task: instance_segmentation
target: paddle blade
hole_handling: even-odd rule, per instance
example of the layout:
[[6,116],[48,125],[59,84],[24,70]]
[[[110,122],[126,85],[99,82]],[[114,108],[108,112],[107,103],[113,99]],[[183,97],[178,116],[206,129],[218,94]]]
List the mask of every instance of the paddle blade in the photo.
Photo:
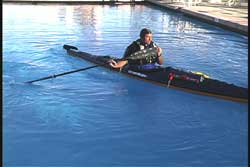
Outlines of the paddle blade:
[[73,50],[78,50],[78,48],[70,45],[65,45],[67,44],[63,45],[63,48],[66,50],[75,49]]

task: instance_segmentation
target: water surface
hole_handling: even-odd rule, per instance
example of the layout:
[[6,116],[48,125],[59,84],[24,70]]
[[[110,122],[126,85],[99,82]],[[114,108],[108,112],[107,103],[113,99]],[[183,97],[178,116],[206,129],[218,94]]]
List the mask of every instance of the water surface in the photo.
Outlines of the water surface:
[[247,138],[248,130],[248,108],[247,104],[228,101],[165,88],[126,77],[101,68],[97,68],[33,84],[24,84],[23,82],[54,74],[90,66],[92,64],[74,57],[68,56],[62,47],[64,43],[76,46],[81,50],[95,54],[122,57],[125,47],[138,37],[140,29],[146,27],[152,29],[154,36],[154,40],[164,51],[165,65],[191,70],[204,72],[214,78],[238,85],[247,87],[247,58],[248,38],[244,36],[192,19],[176,13],[151,6],[143,5],[121,5],[117,6],[99,5],[35,5],[3,4],[3,166],[112,166],[243,166],[247,166],[248,146]]

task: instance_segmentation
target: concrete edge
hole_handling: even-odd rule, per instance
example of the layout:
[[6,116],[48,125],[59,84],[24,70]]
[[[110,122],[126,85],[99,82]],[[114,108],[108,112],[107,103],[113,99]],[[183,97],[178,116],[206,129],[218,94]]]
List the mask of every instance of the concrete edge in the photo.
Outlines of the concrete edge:
[[243,25],[225,20],[221,19],[215,17],[200,13],[191,11],[182,7],[179,7],[167,4],[167,3],[162,4],[162,3],[152,0],[144,0],[147,2],[151,4],[153,4],[163,8],[172,10],[178,12],[180,12],[190,17],[201,20],[201,21],[206,22],[210,24],[215,25],[230,31],[236,32],[243,35],[248,36],[248,26]]
[[237,23],[232,22],[218,18],[204,14],[199,13],[187,10],[187,9],[182,8],[178,11],[184,12],[183,13],[194,18],[198,18],[199,19],[205,21],[209,23],[223,28],[229,30],[240,33],[240,34],[244,35],[248,35],[248,26],[242,25],[241,25]]

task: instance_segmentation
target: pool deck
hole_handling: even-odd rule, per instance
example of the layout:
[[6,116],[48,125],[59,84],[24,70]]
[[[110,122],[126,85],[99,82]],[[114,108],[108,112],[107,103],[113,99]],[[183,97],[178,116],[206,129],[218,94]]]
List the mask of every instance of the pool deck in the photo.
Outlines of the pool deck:
[[248,35],[248,3],[244,3],[244,5],[235,7],[230,7],[222,3],[216,3],[204,2],[194,5],[189,6],[189,5],[179,2],[175,2],[168,0],[3,0],[3,2],[29,2],[33,3],[46,2],[52,2],[59,3],[57,2],[72,3],[88,3],[92,2],[103,3],[115,3],[119,4],[126,3],[134,3],[145,2],[159,6],[168,9],[183,13],[188,16],[190,16],[201,20],[221,27],[244,35]]
[[228,5],[221,3],[212,3],[206,2],[191,6],[178,2],[174,3],[170,3],[169,0],[145,0],[151,3],[165,8],[170,9],[181,12],[187,15],[210,23],[224,28],[233,31],[240,33],[244,35],[248,35],[248,3],[245,3],[244,6],[230,7]]

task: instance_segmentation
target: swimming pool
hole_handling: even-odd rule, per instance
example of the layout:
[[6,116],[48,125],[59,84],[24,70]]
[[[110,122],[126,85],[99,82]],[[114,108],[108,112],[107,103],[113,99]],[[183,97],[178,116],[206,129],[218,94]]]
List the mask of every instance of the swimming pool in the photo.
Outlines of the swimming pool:
[[68,56],[62,47],[64,43],[76,46],[81,50],[95,54],[122,57],[125,47],[137,38],[141,28],[147,27],[153,30],[154,40],[164,51],[165,65],[191,70],[205,72],[214,78],[247,87],[247,56],[248,38],[244,36],[192,19],[177,13],[146,5],[64,5],[60,4],[38,5],[3,4],[3,158],[3,164],[7,166],[15,165],[62,166],[127,166],[131,165],[140,166],[150,165],[155,166],[247,166],[248,105],[244,104],[167,89],[141,81],[136,80],[99,68],[89,70],[30,85],[22,82],[58,73],[86,67],[92,65],[87,62]]

